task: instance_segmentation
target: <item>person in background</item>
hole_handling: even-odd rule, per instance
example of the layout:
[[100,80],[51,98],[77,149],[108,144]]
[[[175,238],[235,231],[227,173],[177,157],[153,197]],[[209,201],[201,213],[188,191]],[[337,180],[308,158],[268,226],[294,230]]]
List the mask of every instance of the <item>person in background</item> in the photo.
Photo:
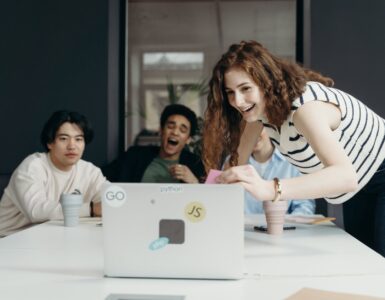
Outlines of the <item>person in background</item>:
[[[290,178],[300,176],[299,171],[286,160],[274,146],[271,141],[265,130],[263,129],[259,138],[253,149],[252,155],[249,157],[248,164],[252,165],[263,179],[267,180],[271,180],[275,177],[282,178]],[[287,214],[306,215],[311,215],[315,213],[315,200],[289,200]],[[246,191],[245,196],[245,214],[263,214],[264,212],[262,202],[254,198],[250,193]]]
[[198,183],[202,181],[205,175],[204,167],[200,158],[184,148],[189,143],[197,128],[197,119],[195,113],[186,106],[179,104],[172,104],[165,107],[160,118],[160,146],[132,146],[116,160],[101,169],[109,181],[114,182],[132,182],[155,183]]
[[[203,142],[203,160],[207,170],[221,167],[221,158],[225,155],[230,155],[230,167],[217,177],[217,183],[239,183],[257,199],[264,201],[274,201],[296,199],[323,198],[330,203],[335,204],[343,203],[345,230],[359,240],[385,257],[385,120],[352,95],[333,87],[334,81],[312,70],[306,69],[295,63],[276,57],[256,41],[244,41],[238,44],[232,44],[213,69],[205,119]],[[284,157],[301,172],[304,176],[282,179],[263,179],[253,167],[245,165],[261,132],[262,128],[266,130],[271,140]]]
[[0,236],[3,237],[35,224],[54,219],[62,219],[63,215],[59,201],[61,193],[72,193],[77,191],[82,194],[84,203],[80,210],[80,217],[101,216],[100,191],[102,185],[106,180],[100,169],[92,164],[81,159],[86,145],[92,141],[93,132],[86,118],[78,112],[63,111],[54,112],[45,124],[41,133],[41,143],[47,152],[32,154],[25,158],[13,173],[0,202]]

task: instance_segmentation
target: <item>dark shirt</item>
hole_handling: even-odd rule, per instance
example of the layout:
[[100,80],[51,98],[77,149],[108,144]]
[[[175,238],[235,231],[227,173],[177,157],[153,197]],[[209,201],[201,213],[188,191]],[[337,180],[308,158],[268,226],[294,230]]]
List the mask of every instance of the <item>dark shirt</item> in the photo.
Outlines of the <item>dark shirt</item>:
[[[102,172],[110,182],[141,182],[144,172],[153,160],[155,158],[159,155],[160,150],[160,146],[132,146],[124,153],[120,157],[109,164],[102,168]],[[201,183],[203,182],[206,174],[202,161],[198,156],[186,150],[183,150],[180,156],[179,163],[188,167]]]

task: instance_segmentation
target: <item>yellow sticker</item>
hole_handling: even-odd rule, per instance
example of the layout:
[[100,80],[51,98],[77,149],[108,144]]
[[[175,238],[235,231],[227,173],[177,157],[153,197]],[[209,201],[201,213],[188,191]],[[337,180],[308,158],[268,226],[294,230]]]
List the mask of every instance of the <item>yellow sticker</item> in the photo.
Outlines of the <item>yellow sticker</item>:
[[185,208],[185,217],[192,222],[198,222],[202,221],[205,218],[206,214],[206,210],[202,203],[198,202],[190,202]]

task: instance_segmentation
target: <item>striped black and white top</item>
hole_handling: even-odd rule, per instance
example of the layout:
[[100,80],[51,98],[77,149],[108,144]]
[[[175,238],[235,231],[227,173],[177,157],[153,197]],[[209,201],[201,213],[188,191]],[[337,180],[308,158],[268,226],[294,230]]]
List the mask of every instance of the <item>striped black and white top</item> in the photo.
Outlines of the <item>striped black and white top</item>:
[[334,132],[335,136],[342,145],[346,153],[350,159],[358,175],[358,188],[355,192],[346,193],[333,197],[324,198],[329,202],[337,204],[342,203],[349,199],[361,189],[370,179],[385,158],[385,120],[379,116],[358,100],[352,96],[344,92],[334,88],[329,88],[318,82],[308,82],[304,93],[292,103],[291,113],[288,118],[279,129],[269,124],[266,118],[261,118],[265,128],[269,135],[272,142],[287,159],[292,164],[297,167],[302,174],[308,174],[321,169],[324,167],[304,137],[299,134],[294,126],[293,120],[293,116],[297,109],[309,101],[321,101],[333,103],[339,107],[341,114],[341,121],[339,126]]

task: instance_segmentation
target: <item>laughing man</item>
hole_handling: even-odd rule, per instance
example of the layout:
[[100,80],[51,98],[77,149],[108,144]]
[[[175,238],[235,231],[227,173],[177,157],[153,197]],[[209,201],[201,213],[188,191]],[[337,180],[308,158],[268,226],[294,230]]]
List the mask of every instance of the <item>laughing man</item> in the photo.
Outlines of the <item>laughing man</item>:
[[132,146],[120,157],[101,170],[110,182],[132,182],[155,183],[175,183],[179,182],[190,183],[199,183],[205,175],[204,167],[199,157],[184,148],[189,143],[197,128],[197,119],[195,113],[184,105],[176,104],[171,104],[166,107],[161,114],[160,123],[160,146]]

